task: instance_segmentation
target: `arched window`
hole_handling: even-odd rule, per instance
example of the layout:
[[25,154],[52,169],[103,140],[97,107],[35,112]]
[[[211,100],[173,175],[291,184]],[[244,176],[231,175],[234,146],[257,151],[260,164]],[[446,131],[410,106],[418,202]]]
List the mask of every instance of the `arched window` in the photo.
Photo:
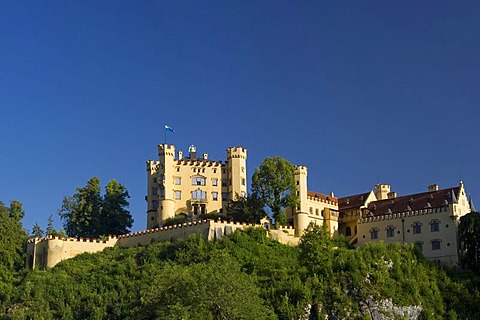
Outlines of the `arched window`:
[[347,236],[351,236],[351,228],[348,226],[347,226],[345,231],[345,235]]
[[206,198],[206,192],[199,189],[198,189],[194,191],[192,191],[192,199],[198,199],[205,200]]

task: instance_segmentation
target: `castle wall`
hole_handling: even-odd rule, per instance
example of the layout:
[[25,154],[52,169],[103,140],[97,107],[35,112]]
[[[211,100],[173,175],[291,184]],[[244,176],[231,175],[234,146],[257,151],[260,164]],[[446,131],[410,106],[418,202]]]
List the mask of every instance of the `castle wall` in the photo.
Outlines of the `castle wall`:
[[[376,241],[382,241],[386,243],[411,243],[416,244],[426,258],[450,266],[456,266],[458,263],[458,253],[456,232],[457,228],[457,224],[453,214],[453,206],[449,205],[441,208],[432,208],[421,210],[368,218],[358,219],[358,244],[362,246],[369,242]],[[432,228],[432,224],[438,223],[438,228]]]

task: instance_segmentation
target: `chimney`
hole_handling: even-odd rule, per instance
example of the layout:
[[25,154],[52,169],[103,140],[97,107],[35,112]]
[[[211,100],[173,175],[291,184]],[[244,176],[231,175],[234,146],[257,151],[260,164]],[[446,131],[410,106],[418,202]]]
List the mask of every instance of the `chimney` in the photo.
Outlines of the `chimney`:
[[183,157],[183,151],[180,151],[179,149],[178,154],[178,160],[181,160]]
[[428,186],[428,190],[429,192],[438,191],[438,186],[437,184],[433,184]]

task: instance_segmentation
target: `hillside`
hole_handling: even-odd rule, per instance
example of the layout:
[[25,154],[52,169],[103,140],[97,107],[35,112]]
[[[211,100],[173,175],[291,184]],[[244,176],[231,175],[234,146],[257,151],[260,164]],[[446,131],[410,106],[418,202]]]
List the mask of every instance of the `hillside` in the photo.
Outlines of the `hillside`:
[[149,246],[128,249],[110,248],[99,254],[83,254],[73,259],[64,261],[49,271],[25,271],[2,312],[4,319],[314,319],[358,319],[392,319],[396,318],[443,319],[475,319],[480,317],[479,279],[470,274],[463,274],[445,270],[427,261],[413,247],[396,245],[370,244],[361,249],[350,249],[340,240],[331,240],[325,237],[322,229],[312,228],[297,247],[285,246],[267,238],[262,229],[250,229],[245,232],[236,232],[221,241],[208,242],[196,236],[177,242],[155,243]]

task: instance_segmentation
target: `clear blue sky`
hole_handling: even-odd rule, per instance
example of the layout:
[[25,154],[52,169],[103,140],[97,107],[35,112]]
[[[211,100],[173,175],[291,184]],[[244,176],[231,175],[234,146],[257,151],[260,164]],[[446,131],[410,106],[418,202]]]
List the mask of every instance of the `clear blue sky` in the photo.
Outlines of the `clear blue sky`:
[[45,228],[49,214],[54,214],[58,228],[62,225],[56,213],[65,195],[73,195],[76,186],[84,186],[91,177],[98,176],[104,186],[109,179],[116,179],[128,187],[135,230],[145,229],[146,160],[157,158],[157,145],[164,140],[164,123],[177,130],[167,138],[185,153],[191,143],[201,152],[208,152],[212,159],[224,160],[227,146],[241,145],[247,148],[249,177],[265,157],[279,155],[295,163],[309,166],[309,189],[341,196],[369,191],[377,182],[388,183],[400,195],[425,191],[429,184],[437,183],[443,188],[458,185],[460,176],[480,207],[479,101],[480,97],[480,1],[225,1],[6,1],[0,11],[0,200],[6,203],[14,199],[23,202],[26,212],[24,226],[30,230],[35,221]]

